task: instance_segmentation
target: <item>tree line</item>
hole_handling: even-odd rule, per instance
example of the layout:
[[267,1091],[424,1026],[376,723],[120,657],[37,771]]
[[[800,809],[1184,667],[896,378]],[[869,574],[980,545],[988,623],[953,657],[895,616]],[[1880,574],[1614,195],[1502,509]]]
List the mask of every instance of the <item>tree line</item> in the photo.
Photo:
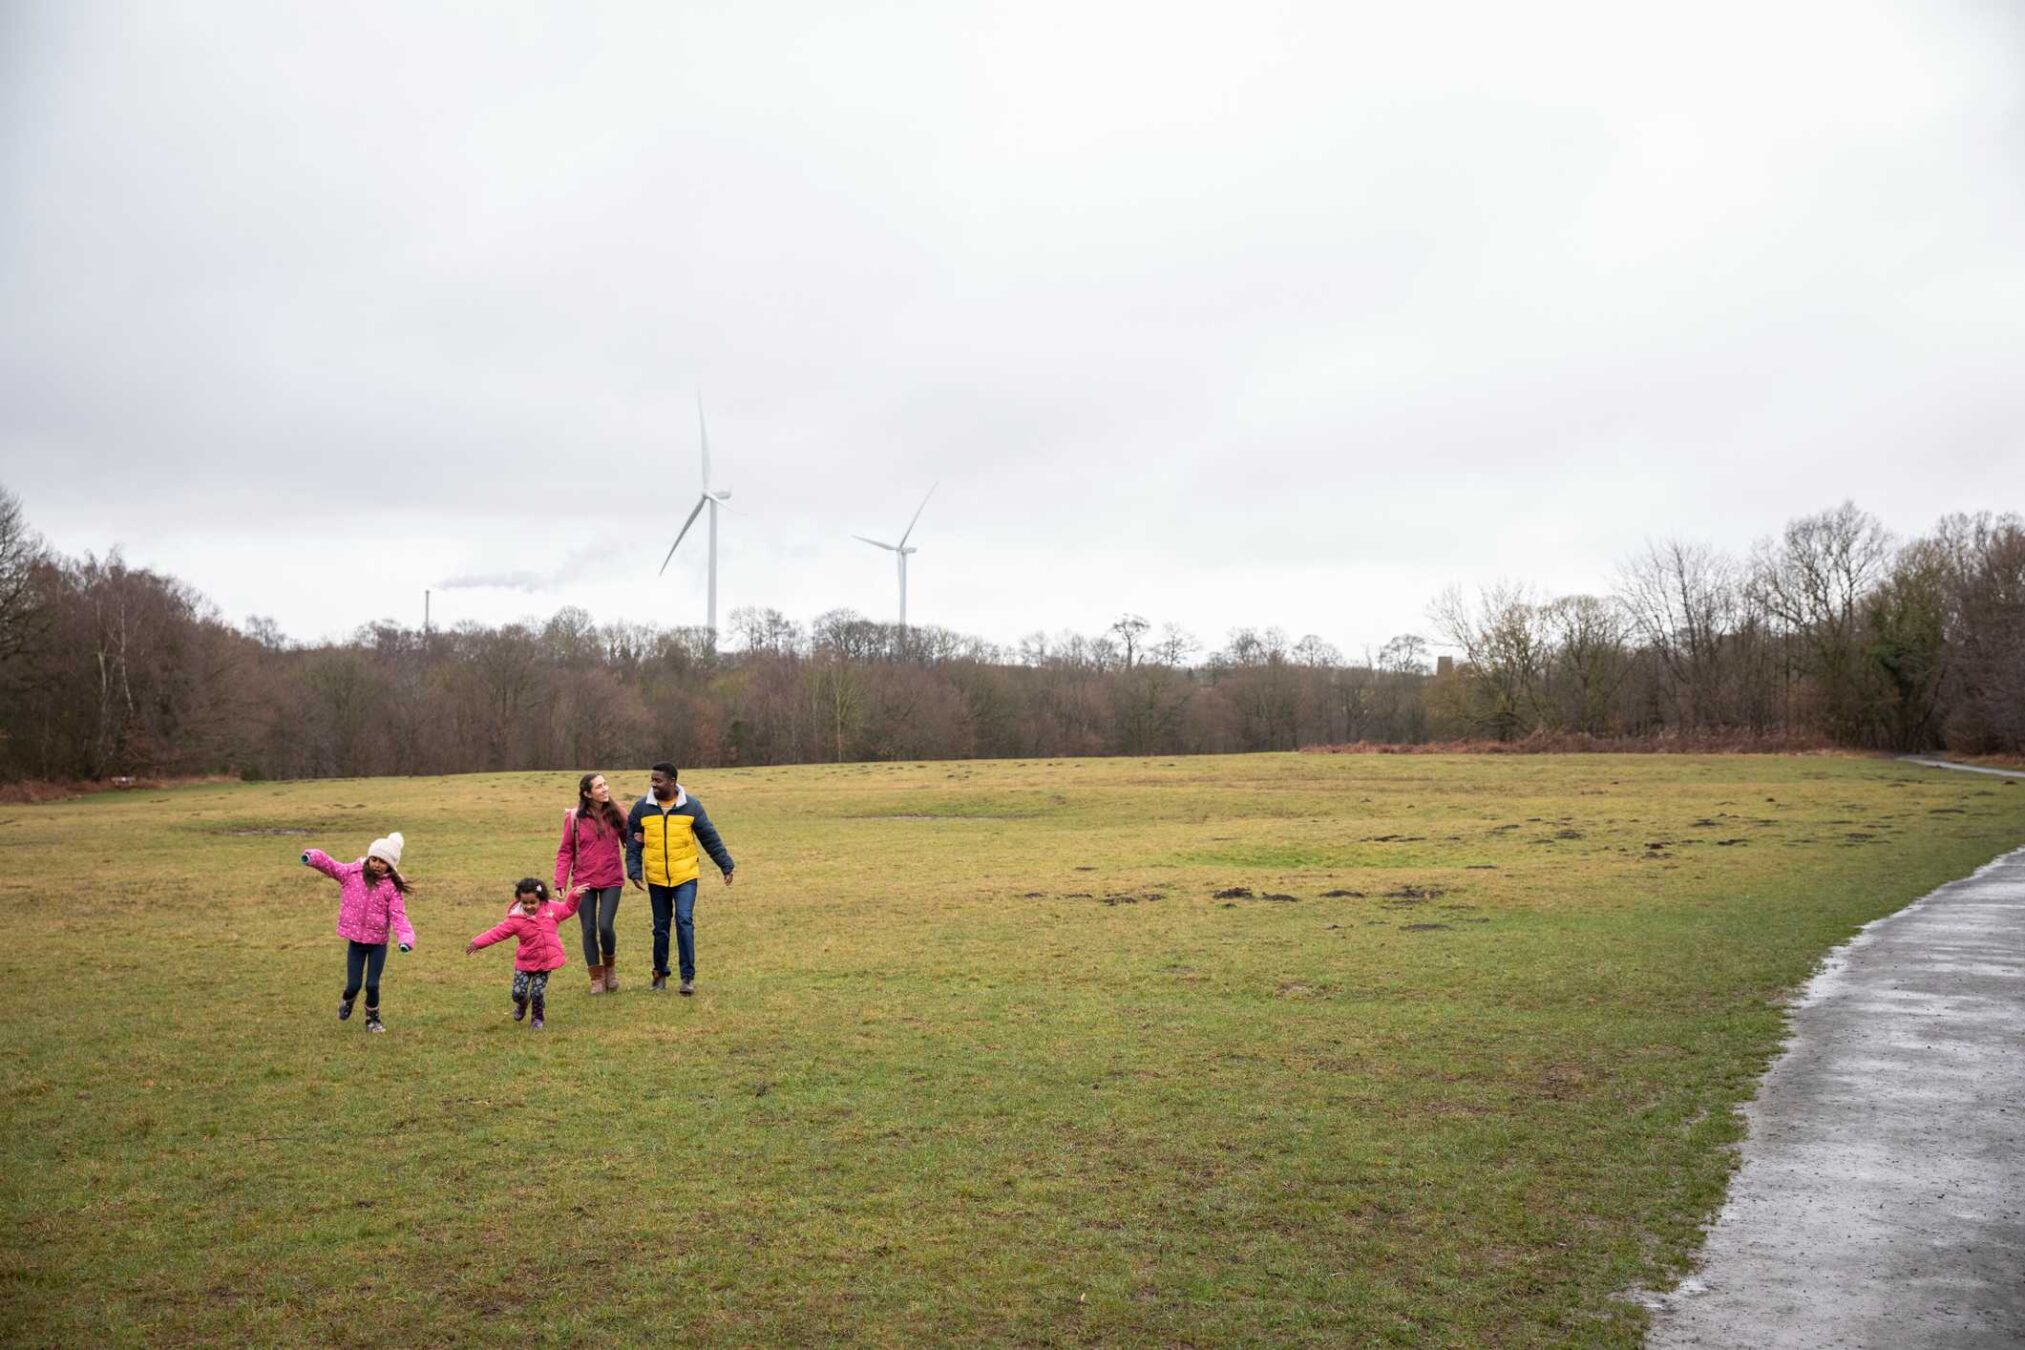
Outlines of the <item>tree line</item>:
[[1541,598],[1519,583],[1441,595],[1430,609],[1431,634],[1455,654],[1436,657],[1429,638],[1408,633],[1355,660],[1319,638],[1244,627],[1210,650],[1181,628],[1125,614],[1101,634],[1034,635],[1009,648],[935,627],[900,628],[838,609],[804,624],[764,607],[734,610],[725,632],[596,621],[576,608],[537,622],[426,631],[377,622],[338,642],[295,643],[261,618],[234,625],[184,582],[109,556],[62,557],[41,544],[12,496],[0,489],[0,776],[62,780],[214,773],[280,778],[543,769],[675,760],[693,767],[852,760],[1224,753],[1361,742],[1511,741],[1553,732],[1607,738],[1810,737],[1850,746],[2016,753],[2025,746],[2025,523],[2016,515],[1949,516],[1928,536],[1900,543],[1852,504],[1799,520],[1743,558],[1688,542],[1658,542],[1624,565],[1611,595]]

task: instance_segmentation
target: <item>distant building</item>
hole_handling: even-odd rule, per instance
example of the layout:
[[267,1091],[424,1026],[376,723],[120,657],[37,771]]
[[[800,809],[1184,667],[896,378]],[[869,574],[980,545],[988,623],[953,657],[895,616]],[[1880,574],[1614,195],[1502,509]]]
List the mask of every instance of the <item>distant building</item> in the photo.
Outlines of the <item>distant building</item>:
[[1438,678],[1452,675],[1454,668],[1454,660],[1452,656],[1446,655],[1439,655],[1437,659],[1435,674]]

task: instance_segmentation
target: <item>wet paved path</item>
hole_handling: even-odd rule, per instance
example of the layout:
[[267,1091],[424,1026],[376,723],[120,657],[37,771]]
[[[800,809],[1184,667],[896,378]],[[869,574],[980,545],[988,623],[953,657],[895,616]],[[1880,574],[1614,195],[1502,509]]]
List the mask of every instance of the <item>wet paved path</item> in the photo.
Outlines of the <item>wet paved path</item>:
[[1727,1201],[1709,1235],[1700,1270],[1657,1307],[1647,1345],[1657,1350],[1679,1347],[1989,1347],[2025,1347],[2025,849],[2017,850],[1868,927],[1831,957],[1792,1011],[1792,1039],[1745,1110],[1751,1127]]
[[1903,762],[1934,768],[1982,774],[2007,778],[2025,778],[2025,771],[2013,770],[1955,763],[1944,760],[1906,755],[1897,757]]

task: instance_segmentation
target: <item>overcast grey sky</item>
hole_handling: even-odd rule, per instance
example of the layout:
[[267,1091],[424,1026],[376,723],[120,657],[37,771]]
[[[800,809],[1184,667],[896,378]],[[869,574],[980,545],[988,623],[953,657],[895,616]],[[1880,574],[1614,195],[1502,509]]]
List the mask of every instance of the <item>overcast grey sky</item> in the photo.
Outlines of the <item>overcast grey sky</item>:
[[[1515,577],[1551,593],[1600,589],[1646,537],[1694,537],[1732,549],[1849,496],[1907,534],[1954,510],[2025,509],[2025,23],[2009,0],[1712,4],[1118,4],[156,5],[0,4],[0,478],[60,549],[123,551],[198,586],[235,622],[258,612],[307,639],[387,616],[415,624],[428,586],[441,624],[586,608],[601,619],[703,622],[702,539],[653,575],[698,489],[694,395],[706,397],[724,516],[720,604],[894,616],[892,559],[850,535],[895,536],[931,481],[943,483],[916,531],[910,617],[1009,642],[1032,629],[1097,631],[1124,610],[1185,624],[1212,645],[1239,623],[1316,633],[1353,653],[1416,630],[1440,587]],[[522,578],[523,588],[443,586],[483,576]]]

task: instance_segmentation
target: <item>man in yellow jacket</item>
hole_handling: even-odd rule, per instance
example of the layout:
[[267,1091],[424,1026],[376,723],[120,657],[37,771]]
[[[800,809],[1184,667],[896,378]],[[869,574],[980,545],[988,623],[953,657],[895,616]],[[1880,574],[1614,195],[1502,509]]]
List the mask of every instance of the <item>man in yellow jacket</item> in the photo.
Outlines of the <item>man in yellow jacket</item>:
[[720,870],[726,887],[732,884],[735,864],[699,802],[680,787],[676,765],[664,761],[651,766],[651,793],[633,804],[627,823],[627,875],[637,889],[645,881],[653,913],[653,974],[649,989],[665,993],[668,973],[668,938],[671,915],[675,923],[680,969],[680,994],[693,995],[696,967],[693,913],[699,874],[699,843]]

